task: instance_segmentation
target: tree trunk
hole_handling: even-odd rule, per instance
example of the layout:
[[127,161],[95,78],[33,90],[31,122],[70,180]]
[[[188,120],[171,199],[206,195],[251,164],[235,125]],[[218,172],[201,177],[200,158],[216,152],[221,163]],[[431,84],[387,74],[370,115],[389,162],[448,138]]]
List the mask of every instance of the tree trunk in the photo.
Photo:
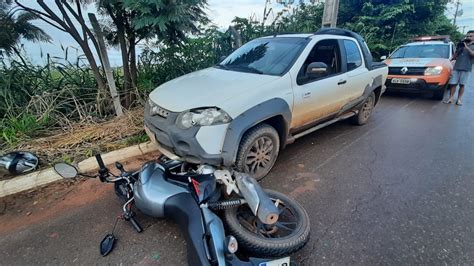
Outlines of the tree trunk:
[[129,58],[130,66],[131,78],[132,86],[134,89],[134,93],[130,93],[130,100],[132,103],[138,99],[139,95],[137,85],[137,75],[136,56],[136,50],[135,41],[134,37],[131,43],[130,42],[129,53]]
[[132,86],[133,88],[137,88],[137,78],[138,74],[136,58],[136,48],[135,41],[136,41],[134,36],[131,36],[129,39],[129,45],[130,69]]
[[233,37],[234,41],[236,47],[233,48],[238,48],[242,46],[242,38],[240,33],[236,30],[234,26],[229,26],[229,28],[230,32]]
[[89,13],[88,15],[92,26],[95,32],[98,43],[100,49],[99,54],[101,57],[104,64],[104,68],[105,70],[108,83],[114,106],[115,111],[117,116],[122,116],[123,112],[122,107],[120,102],[120,98],[117,92],[113,75],[112,69],[109,62],[107,51],[102,33],[98,21],[93,13]]
[[123,25],[123,21],[118,20],[116,23],[117,23],[117,33],[120,46],[121,50],[121,54],[123,67],[124,80],[123,87],[123,92],[125,96],[125,100],[124,105],[127,109],[131,104],[131,99],[130,94],[132,93],[131,88],[131,79],[129,63],[128,58],[128,52],[124,29]]
[[96,80],[98,87],[99,93],[103,93],[106,92],[106,84],[104,81],[99,68],[96,62],[92,52],[86,42],[86,45],[82,42],[76,40],[82,49],[90,65],[92,71]]

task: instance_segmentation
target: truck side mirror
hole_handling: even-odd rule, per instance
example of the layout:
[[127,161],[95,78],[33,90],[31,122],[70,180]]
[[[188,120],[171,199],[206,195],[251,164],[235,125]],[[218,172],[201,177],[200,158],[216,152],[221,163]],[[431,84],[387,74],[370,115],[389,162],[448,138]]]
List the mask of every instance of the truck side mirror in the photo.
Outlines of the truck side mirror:
[[387,56],[381,56],[380,59],[382,60],[386,60],[387,58]]
[[327,73],[327,68],[328,68],[326,64],[322,62],[314,62],[309,64],[306,70],[306,75],[309,77],[319,77]]

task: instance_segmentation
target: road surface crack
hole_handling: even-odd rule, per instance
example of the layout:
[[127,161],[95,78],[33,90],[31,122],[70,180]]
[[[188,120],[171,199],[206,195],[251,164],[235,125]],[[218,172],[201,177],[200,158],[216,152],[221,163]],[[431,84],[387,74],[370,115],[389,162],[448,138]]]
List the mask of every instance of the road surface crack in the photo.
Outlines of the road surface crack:
[[[369,142],[369,147],[373,154],[373,158],[369,163],[364,165],[367,170],[369,173],[368,177],[372,185],[378,183],[374,177],[372,166],[373,167],[377,161],[379,156],[377,151],[374,149],[373,144],[371,139]],[[379,197],[381,196],[383,192],[382,186],[383,185],[379,184],[375,187],[375,193],[373,196],[366,200],[362,200],[358,203],[356,205],[351,213],[351,215],[358,213],[359,209],[364,206],[374,201]]]

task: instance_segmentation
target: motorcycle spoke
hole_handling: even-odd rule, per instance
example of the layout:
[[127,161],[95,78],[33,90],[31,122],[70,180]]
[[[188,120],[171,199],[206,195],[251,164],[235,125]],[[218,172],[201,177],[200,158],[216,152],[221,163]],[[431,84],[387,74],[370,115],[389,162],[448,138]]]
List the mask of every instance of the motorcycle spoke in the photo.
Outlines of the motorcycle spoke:
[[275,198],[271,198],[275,205],[279,210],[279,220],[275,224],[271,225],[267,225],[261,222],[251,211],[248,207],[239,207],[237,217],[243,229],[253,234],[257,237],[265,239],[272,239],[286,237],[294,234],[297,229],[299,223],[298,218],[293,209],[285,204],[284,202]]
[[246,228],[246,229],[250,231],[258,234],[258,229],[254,226],[246,219],[242,217],[243,218],[239,219],[241,223],[242,226]]
[[283,225],[295,225],[298,223],[296,222],[277,222]]
[[292,231],[295,230],[284,225],[280,222],[278,222],[275,224],[278,228],[282,228],[289,231]]
[[263,235],[264,229],[261,223],[258,222],[256,227],[257,229],[257,234],[262,235],[260,236],[266,237]]

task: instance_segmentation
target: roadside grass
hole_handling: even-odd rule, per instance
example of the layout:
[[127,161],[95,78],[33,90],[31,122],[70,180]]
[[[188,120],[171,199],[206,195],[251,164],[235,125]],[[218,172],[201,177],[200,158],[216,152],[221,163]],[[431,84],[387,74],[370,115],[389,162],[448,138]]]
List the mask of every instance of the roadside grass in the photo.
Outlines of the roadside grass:
[[0,122],[0,126],[2,133],[1,138],[4,143],[9,146],[14,146],[20,142],[31,138],[32,137],[37,136],[48,126],[49,122],[49,117],[45,116],[39,119],[30,114],[22,114],[18,117],[9,117],[5,118]]

